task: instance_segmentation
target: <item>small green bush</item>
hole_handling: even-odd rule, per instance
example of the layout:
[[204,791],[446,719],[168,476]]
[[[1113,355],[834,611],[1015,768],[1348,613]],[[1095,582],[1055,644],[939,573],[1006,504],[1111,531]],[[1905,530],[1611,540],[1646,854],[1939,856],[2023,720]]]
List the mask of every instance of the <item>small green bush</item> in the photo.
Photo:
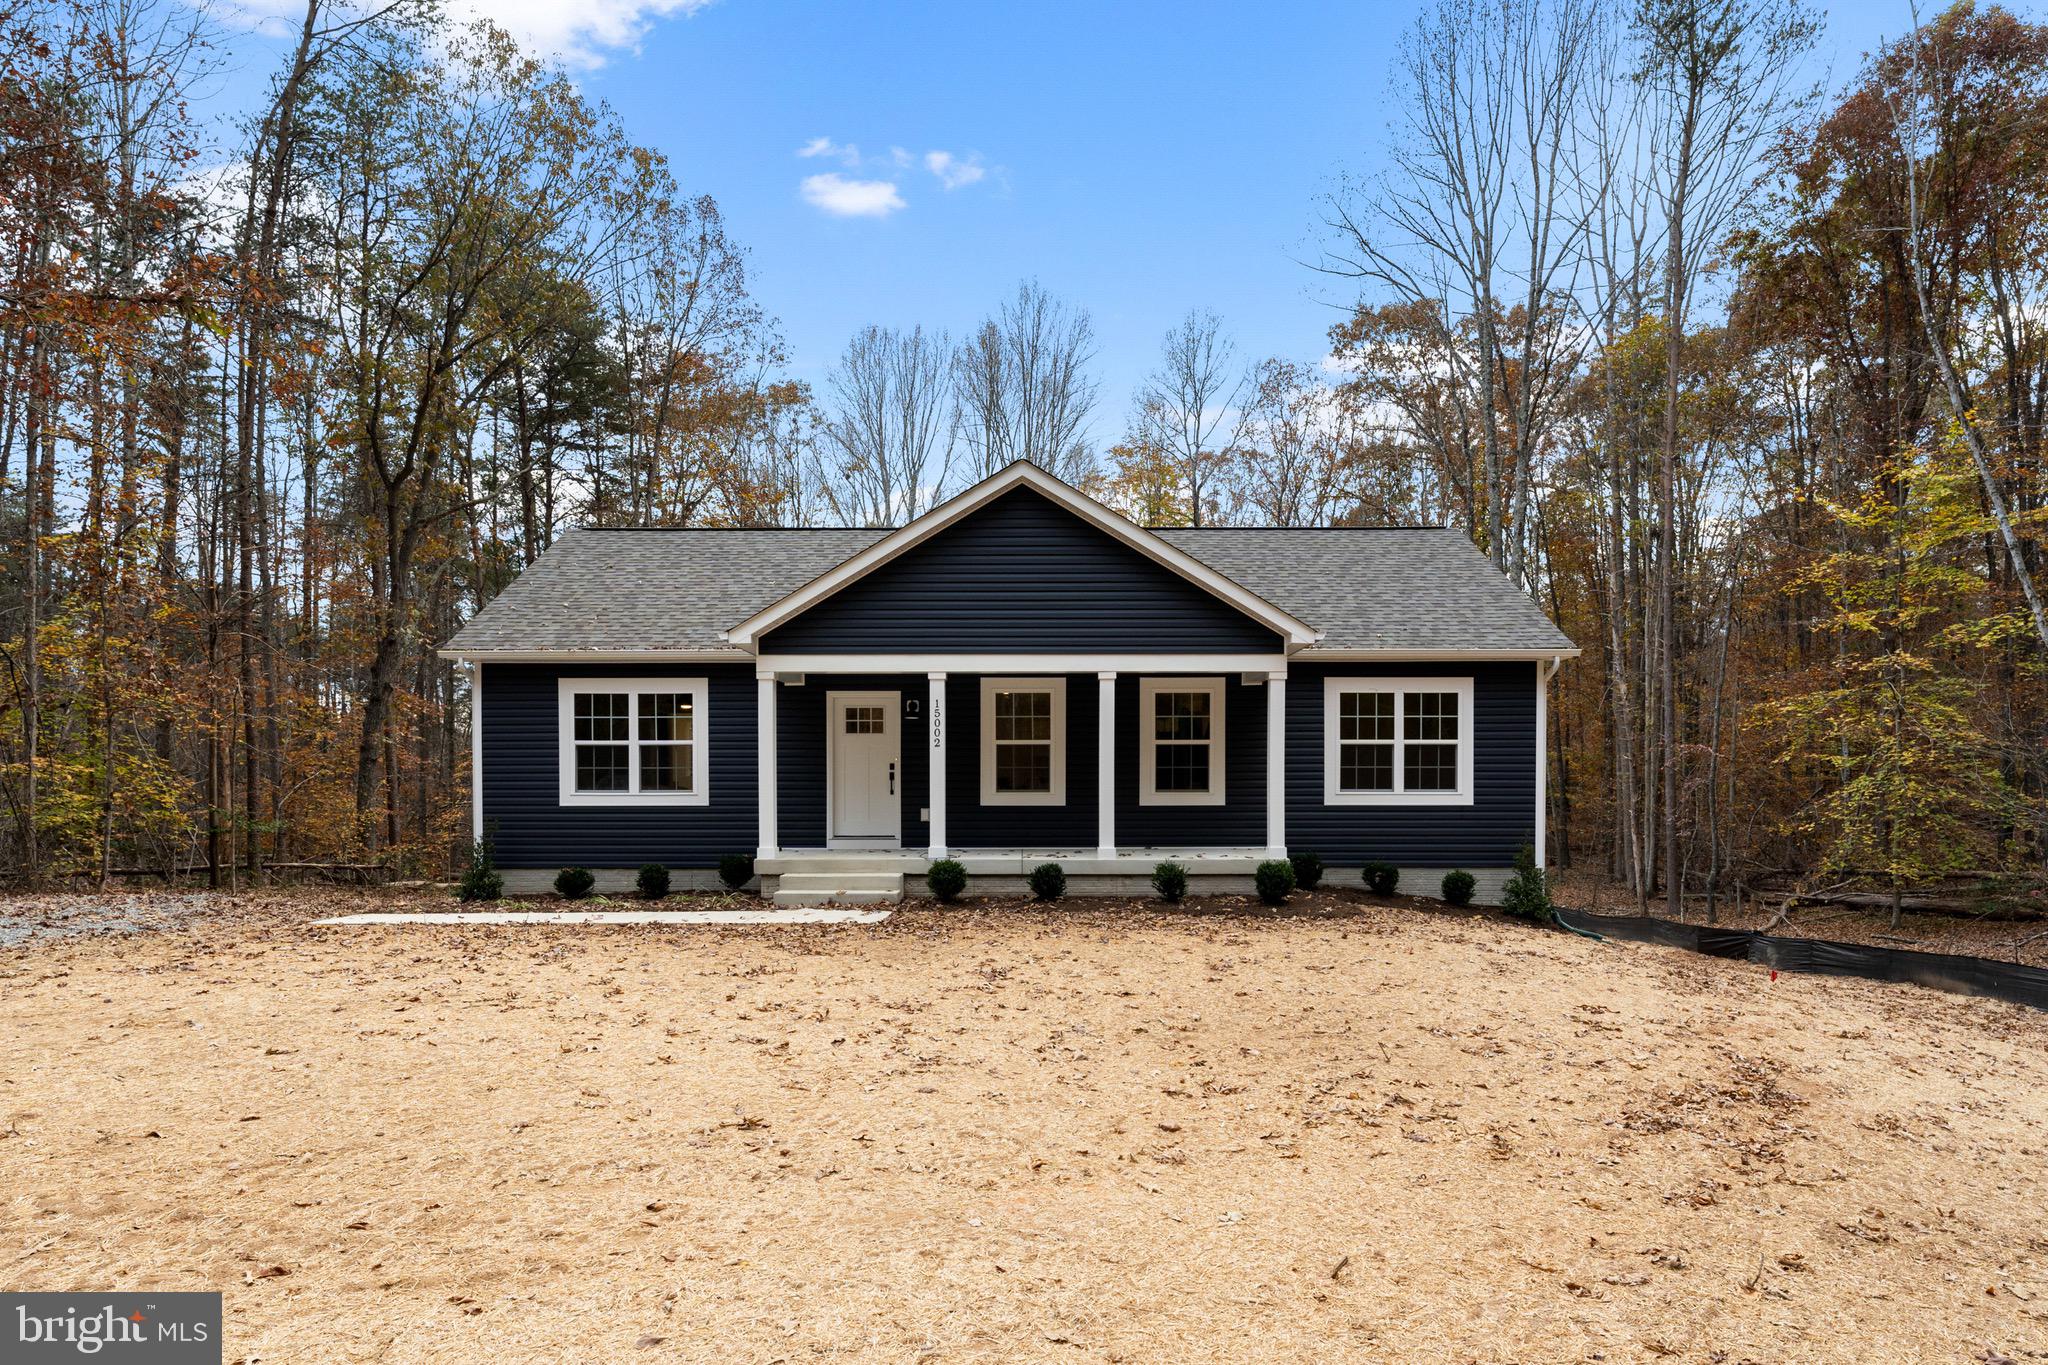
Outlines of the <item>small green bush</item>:
[[1476,882],[1471,873],[1461,870],[1455,870],[1444,875],[1441,886],[1442,900],[1454,906],[1467,906],[1475,894]]
[[1066,877],[1059,863],[1049,862],[1033,868],[1028,876],[1028,884],[1035,899],[1045,902],[1056,901],[1064,895],[1066,890]]
[[671,876],[666,866],[656,863],[642,865],[638,872],[636,882],[639,894],[645,899],[654,900],[662,899],[670,892]]
[[1305,892],[1313,891],[1319,886],[1324,874],[1324,862],[1316,853],[1304,852],[1291,855],[1290,860],[1295,886]]
[[1295,888],[1295,874],[1290,861],[1277,859],[1261,862],[1255,870],[1254,881],[1259,895],[1264,902],[1270,905],[1281,905]]
[[942,902],[953,902],[965,889],[968,879],[964,865],[954,859],[941,859],[931,864],[926,875],[928,885],[933,895]]
[[496,901],[503,895],[503,878],[494,868],[492,850],[487,840],[477,840],[472,845],[469,862],[458,887],[458,899],[463,902]]
[[554,881],[554,890],[565,899],[579,900],[590,896],[596,878],[589,869],[581,867],[566,867],[559,871]]
[[1525,845],[1517,852],[1514,874],[1503,887],[1502,908],[1509,915],[1532,922],[1548,923],[1553,921],[1555,908],[1550,896],[1545,871],[1536,865],[1532,847]]
[[1399,869],[1391,863],[1377,860],[1365,863],[1362,869],[1362,880],[1375,895],[1394,895],[1399,881]]
[[754,876],[755,866],[753,855],[745,854],[728,854],[720,858],[718,873],[721,880],[730,890],[738,891]]
[[1188,887],[1188,874],[1185,867],[1173,861],[1163,861],[1156,865],[1151,877],[1151,885],[1162,899],[1171,903],[1177,903],[1185,897]]

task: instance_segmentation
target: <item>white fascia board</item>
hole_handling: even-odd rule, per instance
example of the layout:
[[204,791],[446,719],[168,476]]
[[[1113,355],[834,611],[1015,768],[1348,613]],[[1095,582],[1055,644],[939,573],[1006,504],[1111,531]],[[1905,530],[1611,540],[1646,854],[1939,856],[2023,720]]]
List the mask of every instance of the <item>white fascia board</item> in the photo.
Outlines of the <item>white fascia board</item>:
[[783,677],[793,673],[838,674],[842,673],[995,674],[1039,676],[1109,672],[1142,675],[1169,675],[1255,672],[1265,676],[1285,676],[1289,658],[1283,654],[1075,653],[919,653],[831,654],[761,654],[754,661],[760,673]]
[[789,620],[1004,493],[1020,486],[1031,488],[1281,634],[1291,650],[1313,644],[1323,633],[1033,464],[1019,460],[959,494],[725,632],[723,637],[736,646],[752,647],[760,635]]

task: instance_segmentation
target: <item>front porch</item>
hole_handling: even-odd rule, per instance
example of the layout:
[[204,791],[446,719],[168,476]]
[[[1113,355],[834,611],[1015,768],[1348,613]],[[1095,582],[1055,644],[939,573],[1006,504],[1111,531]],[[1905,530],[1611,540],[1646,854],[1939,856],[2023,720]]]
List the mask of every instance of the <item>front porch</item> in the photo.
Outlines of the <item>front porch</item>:
[[770,652],[758,660],[756,717],[757,865],[766,895],[785,890],[782,876],[801,877],[803,889],[829,889],[821,878],[860,871],[881,879],[922,874],[929,861],[958,857],[981,889],[1020,887],[1031,866],[1060,862],[1080,894],[1144,890],[1154,865],[1167,858],[1184,863],[1208,890],[1226,890],[1213,878],[1249,879],[1258,860],[1286,856],[1286,657],[1273,654],[1228,654],[777,657]]

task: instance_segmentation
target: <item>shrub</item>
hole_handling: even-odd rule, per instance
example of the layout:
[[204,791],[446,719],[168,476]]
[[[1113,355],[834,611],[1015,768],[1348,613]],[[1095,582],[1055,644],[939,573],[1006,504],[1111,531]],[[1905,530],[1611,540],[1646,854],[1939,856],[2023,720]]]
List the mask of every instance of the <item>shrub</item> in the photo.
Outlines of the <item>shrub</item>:
[[1544,870],[1536,865],[1532,847],[1525,845],[1517,852],[1514,874],[1503,887],[1502,908],[1509,915],[1532,922],[1547,923],[1554,919],[1554,906],[1551,899]]
[[1362,880],[1375,895],[1393,895],[1399,883],[1399,869],[1390,863],[1377,860],[1365,863],[1362,869]]
[[1171,903],[1180,901],[1185,897],[1188,887],[1188,876],[1186,868],[1173,861],[1163,861],[1156,865],[1151,877],[1151,885],[1162,899]]
[[669,870],[663,864],[651,863],[642,866],[638,871],[636,883],[640,895],[645,899],[658,900],[666,896],[670,891],[671,878]]
[[570,900],[579,900],[589,896],[594,886],[595,877],[589,869],[581,867],[568,867],[560,870],[554,881],[554,889],[560,896]]
[[1060,865],[1052,861],[1033,868],[1028,876],[1028,884],[1035,899],[1046,902],[1056,901],[1064,895],[1066,890],[1066,877]]
[[1261,899],[1270,906],[1284,903],[1289,895],[1295,888],[1295,874],[1290,861],[1277,859],[1261,862],[1255,870],[1254,879],[1256,888]]
[[1462,870],[1455,870],[1444,875],[1441,886],[1442,900],[1454,906],[1465,906],[1470,903],[1475,892],[1476,882],[1472,874]]
[[753,855],[744,854],[728,854],[719,859],[718,874],[721,880],[729,889],[736,891],[743,887],[754,875],[755,867]]
[[965,890],[968,879],[963,863],[952,859],[942,859],[932,863],[928,869],[927,876],[928,885],[933,895],[942,902],[952,902]]
[[1323,860],[1316,854],[1309,851],[1291,855],[1290,860],[1295,886],[1305,892],[1313,891],[1320,885],[1324,872]]
[[472,844],[469,863],[460,881],[457,898],[464,902],[493,901],[500,899],[503,893],[503,878],[494,868],[491,846],[486,840],[477,840]]

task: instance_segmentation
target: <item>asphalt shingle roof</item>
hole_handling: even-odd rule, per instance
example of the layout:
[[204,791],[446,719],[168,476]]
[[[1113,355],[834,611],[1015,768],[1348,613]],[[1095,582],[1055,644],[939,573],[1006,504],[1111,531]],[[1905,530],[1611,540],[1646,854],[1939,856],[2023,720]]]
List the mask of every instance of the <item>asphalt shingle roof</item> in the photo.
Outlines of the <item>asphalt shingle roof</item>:
[[[844,561],[888,533],[872,529],[588,529],[569,532],[456,634],[446,647],[457,653],[492,651],[612,652],[726,649],[719,634]],[[1162,530],[1163,539],[1326,634],[1317,648],[1375,650],[1570,650],[1571,643],[1530,599],[1514,587],[1459,531],[1433,528],[1216,528]]]
[[1575,647],[1536,604],[1512,584],[1461,531],[1443,528],[1207,528],[1159,530],[1160,537],[1325,634],[1316,648],[1425,651],[1462,649],[1569,650]]

